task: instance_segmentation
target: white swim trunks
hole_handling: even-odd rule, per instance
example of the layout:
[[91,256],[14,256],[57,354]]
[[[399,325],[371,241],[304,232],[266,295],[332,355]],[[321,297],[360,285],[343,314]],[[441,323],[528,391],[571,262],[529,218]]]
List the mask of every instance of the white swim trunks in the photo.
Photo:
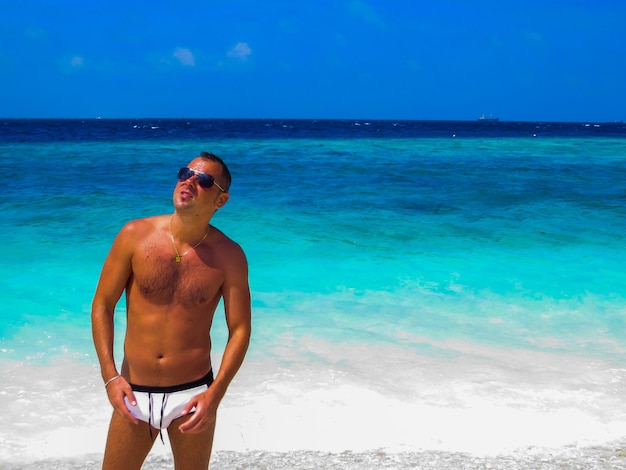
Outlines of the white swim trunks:
[[133,390],[137,404],[134,406],[125,398],[126,405],[133,416],[147,423],[153,428],[161,430],[167,428],[176,419],[182,416],[182,411],[188,403],[193,397],[206,390],[213,383],[213,373],[211,369],[206,376],[196,381],[175,386],[163,387],[143,386],[130,383]]

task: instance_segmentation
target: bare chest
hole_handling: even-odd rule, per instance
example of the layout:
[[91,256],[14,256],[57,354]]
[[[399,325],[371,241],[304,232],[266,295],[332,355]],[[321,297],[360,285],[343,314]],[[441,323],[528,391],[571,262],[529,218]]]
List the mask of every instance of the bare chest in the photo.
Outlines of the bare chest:
[[205,248],[190,252],[177,262],[174,255],[163,247],[156,244],[144,246],[133,258],[133,271],[132,288],[149,302],[157,304],[179,304],[202,305],[216,302],[219,297],[224,279],[223,272],[214,263],[211,249]]

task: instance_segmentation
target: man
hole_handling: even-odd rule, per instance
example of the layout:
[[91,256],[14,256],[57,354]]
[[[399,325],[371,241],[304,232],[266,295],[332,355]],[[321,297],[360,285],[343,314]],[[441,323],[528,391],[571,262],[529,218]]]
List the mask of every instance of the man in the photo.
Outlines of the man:
[[[107,394],[114,411],[111,419],[102,469],[140,469],[161,429],[167,429],[176,469],[208,469],[214,433],[217,408],[244,359],[251,335],[251,306],[246,259],[241,247],[209,223],[214,213],[228,201],[231,178],[228,168],[218,156],[204,152],[179,171],[173,195],[174,213],[132,221],[125,225],[117,236],[105,261],[92,305],[92,323],[93,337]],[[210,331],[216,307],[222,297],[229,335],[218,372],[213,381]],[[117,370],[113,355],[114,317],[115,305],[126,290],[127,325],[121,371]]]

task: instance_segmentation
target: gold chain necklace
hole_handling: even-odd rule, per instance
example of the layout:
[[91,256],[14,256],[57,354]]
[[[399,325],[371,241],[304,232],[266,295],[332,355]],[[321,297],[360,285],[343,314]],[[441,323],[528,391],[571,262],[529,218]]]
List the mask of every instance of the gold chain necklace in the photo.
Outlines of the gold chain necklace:
[[169,224],[170,237],[172,241],[174,248],[176,252],[175,262],[180,263],[182,258],[187,254],[199,246],[207,237],[210,226],[208,226],[202,239],[195,245],[185,252],[181,254],[179,252],[176,244],[174,238],[172,230],[172,221],[173,215],[170,219]]

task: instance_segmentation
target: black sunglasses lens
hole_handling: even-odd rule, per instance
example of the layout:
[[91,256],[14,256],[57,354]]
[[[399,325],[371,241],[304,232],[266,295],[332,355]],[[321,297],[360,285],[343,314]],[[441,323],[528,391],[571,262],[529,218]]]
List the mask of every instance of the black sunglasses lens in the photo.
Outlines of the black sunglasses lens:
[[205,189],[208,189],[212,187],[214,182],[213,177],[210,175],[202,173],[198,173],[200,174],[197,174],[197,180],[199,185]]
[[194,172],[188,168],[184,167],[186,168],[181,168],[178,173],[178,179],[180,182],[185,181],[194,175]]

